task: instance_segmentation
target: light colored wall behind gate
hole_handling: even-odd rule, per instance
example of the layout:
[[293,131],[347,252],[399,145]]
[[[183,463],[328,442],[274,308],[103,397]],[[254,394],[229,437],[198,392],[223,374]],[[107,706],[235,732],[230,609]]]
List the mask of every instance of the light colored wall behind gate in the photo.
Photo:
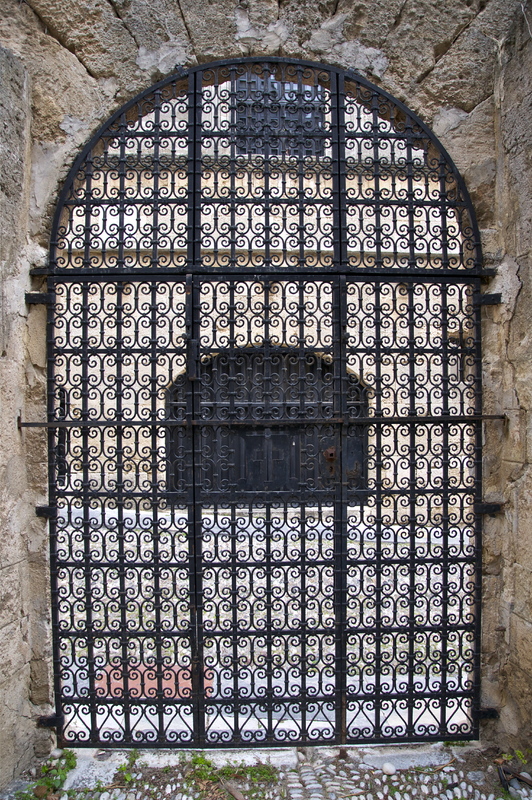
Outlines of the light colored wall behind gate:
[[[45,310],[25,307],[23,293],[31,288],[30,268],[44,265],[54,205],[60,185],[81,144],[122,102],[173,70],[174,64],[188,65],[229,56],[267,54],[312,59],[356,69],[409,105],[438,134],[465,177],[478,213],[487,263],[499,271],[488,291],[502,291],[504,305],[485,309],[486,413],[507,413],[507,424],[489,423],[486,428],[486,500],[506,501],[504,514],[486,522],[483,694],[486,704],[500,708],[501,718],[483,731],[506,747],[525,743],[532,732],[532,594],[532,478],[527,451],[528,415],[532,405],[532,358],[530,334],[530,233],[532,226],[531,101],[532,49],[530,31],[518,0],[369,0],[317,3],[313,0],[248,0],[218,0],[3,0],[0,22],[0,242],[1,303],[0,394],[1,405],[0,468],[0,787],[49,746],[49,734],[35,730],[35,715],[49,711],[51,698],[46,524],[34,516],[35,505],[46,503],[46,453],[43,433],[17,431],[17,417],[44,420]],[[525,8],[532,25],[532,7]]]

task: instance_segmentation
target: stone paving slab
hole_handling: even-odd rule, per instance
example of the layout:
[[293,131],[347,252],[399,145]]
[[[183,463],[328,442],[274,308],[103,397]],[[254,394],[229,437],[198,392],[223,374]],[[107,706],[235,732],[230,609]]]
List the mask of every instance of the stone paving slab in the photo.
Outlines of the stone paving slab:
[[[480,745],[465,747],[446,747],[439,743],[434,745],[353,747],[336,748],[222,749],[200,752],[218,769],[227,765],[244,765],[270,764],[278,770],[276,780],[261,786],[244,781],[235,786],[245,800],[511,800],[527,800],[532,797],[532,790],[517,780],[512,781],[509,792],[503,792],[492,757],[484,756]],[[47,800],[218,800],[225,797],[232,800],[226,786],[217,785],[216,792],[193,785],[186,778],[192,752],[171,750],[140,750],[127,785],[117,785],[117,769],[126,763],[131,751],[115,750],[76,749],[77,765],[68,775],[62,789]],[[18,780],[0,796],[0,800],[12,800],[28,783]]]

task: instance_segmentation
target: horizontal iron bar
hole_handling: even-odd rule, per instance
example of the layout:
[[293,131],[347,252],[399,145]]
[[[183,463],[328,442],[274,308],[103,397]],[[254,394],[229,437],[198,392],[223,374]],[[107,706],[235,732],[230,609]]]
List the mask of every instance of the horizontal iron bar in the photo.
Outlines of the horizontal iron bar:
[[361,417],[311,419],[313,418],[257,420],[198,420],[182,421],[162,420],[82,420],[59,420],[48,422],[20,422],[20,428],[54,428],[77,427],[81,428],[102,427],[163,427],[167,428],[192,426],[197,427],[272,427],[322,425],[351,425],[364,424],[369,425],[376,424],[381,425],[390,424],[461,423],[477,422],[485,420],[506,420],[506,415],[464,415],[448,416],[439,415],[433,416]]
[[[89,209],[95,207],[117,211],[127,206],[151,206],[156,203],[159,210],[167,207],[180,208],[188,208],[190,204],[189,198],[185,196],[181,199],[172,199],[158,195],[153,195],[149,197],[131,197],[114,199],[110,197],[96,198],[89,196],[83,200],[65,200],[62,207],[72,209]],[[294,200],[291,196],[280,196],[270,200],[270,204],[276,206],[286,205],[292,207],[298,203],[307,207],[314,205],[327,209],[334,207],[335,203],[332,197],[311,197],[301,195]],[[227,206],[237,201],[239,208],[258,205],[257,199],[250,195],[236,198],[236,193],[232,196],[208,196],[200,198],[200,207],[205,208],[212,208],[218,206]],[[427,200],[418,199],[410,206],[412,210],[427,209],[441,209],[441,199]],[[345,201],[346,208],[357,207],[367,208],[375,206],[375,202],[369,203],[365,198],[350,198]],[[383,205],[387,208],[392,207],[405,208],[405,202],[401,199],[387,198]],[[446,207],[450,209],[463,208],[463,204],[457,201],[447,200]],[[207,169],[215,171],[220,165],[214,164]],[[223,170],[227,168],[227,164],[222,166]],[[250,170],[255,174],[255,167]],[[286,171],[291,171],[289,166]],[[261,178],[258,179],[259,186]]]
[[236,421],[232,422],[207,420],[203,421],[199,420],[183,421],[161,420],[150,421],[134,420],[111,421],[101,420],[70,421],[64,420],[59,420],[48,423],[44,422],[21,422],[19,427],[38,428],[50,428],[81,427],[85,428],[98,427],[151,427],[163,427],[167,428],[192,426],[196,427],[211,426],[227,427],[232,425],[251,427],[257,426],[272,427],[283,427],[287,425],[330,424],[344,424],[345,420],[341,418],[334,419],[262,420]]
[[[316,501],[316,507],[335,505],[335,494],[338,481],[329,489],[275,490],[249,491],[233,489],[236,499],[228,490],[210,491],[202,495],[198,501],[199,505],[209,508],[223,509],[227,506],[245,507],[254,506],[260,503],[262,507],[268,505],[268,501],[278,504],[305,505],[312,508],[312,501]],[[184,509],[189,505],[188,493],[190,486],[182,492],[162,493],[156,486],[147,492],[137,491],[127,491],[120,487],[115,491],[94,491],[84,490],[72,491],[56,489],[57,496],[66,500],[70,498],[77,500],[82,499],[86,502],[99,499],[111,499],[116,502],[117,507],[126,502],[138,499],[148,501],[157,506],[165,500],[172,505]],[[449,498],[459,495],[475,496],[474,486],[448,489],[439,487],[427,488],[418,488],[414,485],[405,488],[389,489],[378,488],[348,489],[349,501],[358,504],[367,498],[376,498],[376,503],[390,497],[399,496],[411,499],[417,494]],[[117,492],[122,497],[117,500]]]
[[[369,127],[367,132],[363,130],[348,130],[344,129],[343,135],[346,141],[357,140],[375,142],[375,134]],[[304,139],[331,140],[334,136],[334,130],[305,130]],[[127,140],[150,138],[154,136],[153,131],[140,128],[136,130],[127,129]],[[187,133],[181,130],[164,129],[160,135],[162,139],[172,139],[183,140]],[[406,137],[403,131],[386,130],[382,135],[382,139],[404,142]],[[208,132],[208,140],[220,139],[223,141],[227,140],[227,129],[215,129]],[[383,171],[391,168],[404,171],[404,165],[401,169],[393,163],[385,160],[376,159],[369,162],[378,164]],[[239,130],[235,128],[235,134],[239,139],[255,138],[260,135],[249,130]],[[434,137],[430,137],[427,132],[410,134],[411,142],[420,142]],[[101,133],[99,137],[103,140],[108,138],[113,140],[117,138],[116,128]],[[266,158],[262,153],[239,153],[237,158]],[[271,134],[276,138],[294,138],[295,134],[291,133],[286,129],[281,132]],[[142,157],[151,163],[161,161],[169,156],[160,156],[157,160],[151,153]],[[120,157],[117,155],[107,156],[107,161],[114,165],[120,163]],[[290,159],[297,159],[297,166],[301,163],[298,155],[289,155]],[[233,96],[233,104],[228,103],[228,107],[234,109],[238,106]],[[129,167],[130,160],[137,156],[127,154],[126,162]],[[313,158],[322,158],[330,162],[330,156],[314,156]],[[339,96],[345,99],[346,91],[339,91]],[[316,68],[316,63],[307,62],[311,68]],[[280,155],[274,153],[271,157],[280,159]],[[205,154],[203,158],[212,158],[210,154]],[[237,64],[240,59],[235,59],[232,63]],[[351,98],[353,105],[358,102]],[[354,162],[360,166],[361,161]],[[181,101],[186,102],[184,95]],[[272,63],[276,59],[269,58]],[[283,61],[289,63],[289,58]],[[306,159],[312,158],[306,155]],[[182,158],[187,159],[186,155]]]
[[285,279],[304,279],[315,280],[317,275],[326,278],[345,277],[350,280],[366,280],[371,277],[396,280],[401,283],[409,282],[414,279],[427,278],[435,282],[447,279],[464,282],[477,278],[496,276],[496,271],[492,269],[448,270],[406,268],[399,266],[390,269],[380,268],[349,268],[345,266],[324,267],[311,270],[306,267],[299,270],[283,270],[276,265],[267,266],[259,273],[254,270],[245,271],[242,267],[213,269],[197,268],[192,265],[186,265],[178,270],[155,267],[149,270],[135,269],[129,271],[116,269],[66,269],[53,271],[48,269],[30,271],[32,275],[49,275],[56,278],[77,280],[81,278],[107,280],[112,279],[130,282],[136,279],[151,279],[155,282],[162,283],[171,278],[184,280],[187,273],[205,277],[251,279],[264,281],[273,275],[275,282]]
[[181,267],[122,268],[118,267],[74,267],[53,269],[53,265],[46,267],[40,267],[30,270],[30,275],[50,275],[63,278],[90,276],[96,278],[107,279],[111,276],[127,281],[136,278],[148,277],[158,281],[163,276],[182,278],[187,274],[210,276],[234,276],[264,280],[267,275],[274,275],[277,281],[286,276],[296,278],[306,277],[315,280],[317,274],[333,278],[345,275],[348,279],[364,278],[368,276],[396,278],[401,283],[413,278],[426,277],[438,281],[445,278],[466,280],[481,277],[492,277],[497,274],[496,269],[476,267],[469,269],[450,269],[407,267],[401,264],[393,267],[352,267],[344,262],[330,266],[314,267],[303,266],[299,269],[289,268],[284,269],[275,264],[262,267],[259,272],[256,267],[206,267],[201,264],[191,264],[187,262]]
[[[232,703],[236,709],[250,705],[263,706],[269,704],[279,708],[284,708],[306,702],[313,703],[334,703],[336,692],[329,695],[308,694],[286,695],[279,697],[270,693],[260,696],[245,696],[237,695],[232,699]],[[141,705],[156,706],[160,704],[166,705],[170,702],[182,705],[189,705],[193,702],[193,698],[168,698],[162,693],[159,698],[141,697],[135,697],[134,701],[135,705]],[[383,698],[383,694],[375,690],[367,693],[347,693],[346,698],[347,702],[359,700],[370,700],[376,698]],[[441,691],[422,691],[416,690],[412,695],[412,701],[419,699],[441,699]],[[115,705],[117,701],[115,697],[106,697],[95,692],[91,696],[97,699],[98,705],[103,704]],[[215,698],[210,697],[205,700],[205,706],[227,705],[231,700],[223,697]],[[469,690],[446,691],[446,696],[450,698],[468,698],[472,695]],[[404,700],[408,698],[408,692],[386,692],[385,700]],[[87,705],[87,697],[79,698],[67,696],[64,701],[70,706]],[[262,746],[268,742],[259,741],[254,743],[255,747]],[[117,747],[116,740],[114,746]],[[319,741],[323,744],[324,740]]]
[[[452,565],[465,564],[475,565],[476,559],[475,555],[469,556],[449,557],[449,548],[442,549],[442,555],[432,558],[419,556],[415,550],[409,550],[405,557],[384,557],[379,568],[375,567],[375,558],[346,558],[345,564],[350,566],[372,566],[376,573],[382,573],[385,568],[393,566],[410,566],[413,571],[416,567],[412,565],[412,556],[416,555],[416,565],[441,566],[444,560]],[[91,568],[106,569],[114,569],[126,563],[128,569],[151,569],[152,561],[134,561],[122,557],[122,559],[104,560],[90,559]],[[224,569],[235,567],[244,571],[248,568],[252,570],[264,566],[264,561],[208,561],[209,569],[214,568]],[[166,569],[186,569],[189,564],[188,560],[176,561],[170,559],[158,561]],[[57,559],[57,565],[63,568],[79,568],[87,563],[84,558],[76,561]],[[290,568],[300,564],[300,560],[272,559],[271,564],[278,568]],[[334,555],[329,559],[307,559],[306,563],[313,567],[334,566]],[[135,629],[135,636],[153,633],[152,629]],[[341,569],[332,569],[334,574],[344,574],[348,571],[346,565]],[[440,630],[441,626],[422,626],[423,630]],[[168,632],[169,636],[184,636],[182,629],[174,633]],[[327,632],[330,628],[311,628],[315,632]],[[289,632],[293,629],[276,629],[276,632]],[[376,541],[377,537],[366,540],[361,537],[358,541]],[[445,624],[446,628],[457,629],[461,627]],[[91,533],[96,533],[99,529],[91,526]],[[396,629],[392,625],[386,628],[388,632]],[[397,631],[403,631],[405,626],[398,626]],[[134,532],[134,529],[127,528],[127,534]],[[198,597],[204,596],[204,592],[199,590]],[[140,533],[145,534],[147,529],[141,529]],[[223,635],[226,631],[220,630],[218,634]],[[303,623],[298,630],[304,629]],[[382,595],[387,593],[381,590]]]
[[[186,346],[178,347],[170,347],[158,346],[157,353],[153,354],[153,345],[159,345],[155,336],[147,347],[123,347],[119,356],[116,347],[93,347],[87,348],[85,344],[79,347],[68,347],[54,346],[54,354],[81,356],[88,352],[90,356],[97,355],[115,356],[117,362],[126,357],[134,355],[149,356],[155,363],[157,356],[168,355],[185,355],[187,351]],[[418,355],[444,355],[447,351],[449,355],[476,355],[476,348],[472,346],[456,346],[452,340],[448,340],[446,351],[443,346],[429,348],[413,347],[400,347],[395,348],[380,346],[380,356],[395,355],[407,356],[413,359]],[[265,346],[261,344],[243,348],[227,349],[223,348],[211,349],[200,349],[199,358],[211,358],[218,355],[223,355],[229,361],[238,359],[243,356],[266,355]],[[316,355],[316,348],[285,348],[281,345],[273,345],[269,344],[267,355],[287,355],[292,358],[300,358]],[[351,347],[347,344],[346,350],[349,355],[375,355],[376,347]],[[329,348],[322,348],[319,353],[335,359]],[[345,374],[342,379],[346,381],[349,376]]]

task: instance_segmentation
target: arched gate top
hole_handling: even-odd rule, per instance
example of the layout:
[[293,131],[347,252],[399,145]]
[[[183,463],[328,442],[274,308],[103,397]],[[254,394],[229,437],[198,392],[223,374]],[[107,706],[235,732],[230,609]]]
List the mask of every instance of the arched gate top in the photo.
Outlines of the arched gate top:
[[482,460],[480,249],[472,206],[459,174],[436,138],[406,107],[356,74],[333,67],[276,59],[243,59],[206,65],[172,75],[129,102],[105,124],[80,154],[65,184],[54,224],[49,292],[47,422],[21,424],[48,428],[52,624],[59,742],[80,746],[239,747],[459,740],[479,735]]
[[406,106],[356,73],[327,65],[276,58],[246,58],[201,65],[166,78],[127,102],[101,127],[76,159],[62,190],[53,227],[50,265],[52,273],[117,274],[205,272],[274,273],[471,274],[482,272],[479,233],[468,192],[452,160],[430,129]]

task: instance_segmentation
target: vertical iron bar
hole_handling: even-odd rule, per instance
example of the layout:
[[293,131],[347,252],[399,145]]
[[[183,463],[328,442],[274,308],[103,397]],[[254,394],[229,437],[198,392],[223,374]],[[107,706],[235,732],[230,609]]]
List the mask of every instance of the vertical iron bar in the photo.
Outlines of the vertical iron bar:
[[[205,691],[205,671],[203,653],[203,529],[203,507],[205,500],[202,472],[202,445],[204,428],[198,426],[193,428],[192,435],[193,481],[193,523],[194,527],[193,540],[194,565],[193,574],[194,610],[195,650],[194,667],[192,675],[192,689],[197,705],[197,740],[199,744],[205,743],[205,708],[206,704]],[[192,291],[191,295],[192,309],[192,325],[193,341],[198,341],[198,347],[193,349],[192,356],[199,363],[200,319],[200,307],[201,279],[192,275]],[[197,381],[190,381],[193,419],[201,420],[201,386],[197,387]],[[218,513],[215,505],[214,514]]]
[[[263,265],[266,270],[272,270],[271,251],[271,220],[270,195],[271,161],[272,157],[269,139],[266,136],[263,144],[264,148],[262,164],[264,185],[263,197],[264,225],[264,260]],[[266,72],[267,68],[266,65],[262,65],[263,75],[266,73],[265,82],[270,83],[269,76]],[[254,261],[252,254],[252,262],[254,267],[259,266],[259,260]],[[252,226],[250,226],[251,230],[250,235],[250,239],[253,243],[253,233]],[[284,155],[279,154],[279,161],[284,160]],[[263,103],[266,106],[266,99],[263,95]],[[262,111],[266,118],[266,107]],[[265,84],[264,93],[266,93],[267,89]],[[252,195],[254,201],[256,197]],[[283,86],[282,82],[278,85]]]
[[[408,719],[406,733],[408,737],[414,737],[414,709],[416,701],[415,672],[415,660],[416,626],[415,621],[416,599],[416,488],[417,476],[416,423],[409,422],[409,526],[410,530],[408,568],[409,578],[408,669],[408,684],[407,697]],[[415,299],[416,285],[408,281],[408,343],[408,412],[410,416],[416,416],[416,354]],[[415,250],[416,237],[414,211],[413,165],[412,142],[412,120],[408,115],[405,122],[408,225],[409,268],[414,268],[416,255]],[[426,440],[429,436],[429,425],[425,424],[424,428]]]
[[[192,469],[189,512],[190,538],[191,634],[191,688],[193,708],[195,743],[200,746],[204,741],[205,733],[202,648],[200,640],[201,622],[201,553],[202,527],[200,498],[202,494],[201,485],[201,451],[202,429],[193,427],[190,433],[191,459]],[[189,84],[189,192],[190,203],[189,220],[189,244],[191,255],[190,267],[195,270],[201,263],[201,235],[202,231],[201,214],[202,180],[202,132],[203,72],[190,73]],[[200,330],[198,322],[200,291],[197,280],[193,275],[187,275],[187,334],[189,345],[187,356],[187,373],[197,375]],[[188,380],[188,409],[190,421],[200,419],[199,403],[200,397],[194,380]],[[197,343],[196,347],[190,345]]]
[[233,501],[231,504],[230,534],[231,538],[231,599],[232,611],[231,615],[232,637],[232,666],[233,736],[236,740],[240,737],[239,716],[239,695],[240,691],[239,682],[239,655],[238,648],[239,640],[238,633],[239,629],[238,620],[238,553],[237,539],[239,530],[237,521],[236,510],[236,505]]
[[[373,92],[371,106],[371,122],[373,167],[375,230],[375,267],[383,267],[382,245],[381,208],[381,178],[380,151],[381,139],[379,109],[379,97]],[[383,454],[381,437],[382,433],[381,422],[376,421],[376,450],[375,454],[376,462],[376,521],[375,540],[379,550],[382,543],[383,503],[382,490],[382,458]],[[376,294],[375,311],[376,315],[375,336],[375,346],[378,353],[375,360],[376,378],[376,417],[381,415],[382,386],[381,323],[381,307],[380,303],[381,289],[380,284],[375,284]],[[376,621],[377,628],[375,632],[375,659],[374,722],[374,736],[379,737],[381,733],[381,643],[378,639],[380,616]],[[379,562],[376,567],[381,567]],[[380,576],[376,579],[380,582]]]
[[[307,660],[308,656],[306,643],[307,635],[307,616],[306,612],[307,602],[306,594],[307,590],[306,574],[307,564],[307,543],[306,539],[307,531],[305,503],[301,503],[300,508],[299,526],[300,556],[300,609],[299,640],[301,644],[300,656],[301,662],[300,678],[301,682],[300,691],[300,703],[301,719],[300,738],[305,739],[309,736],[306,729],[307,713],[307,677],[308,669]],[[305,388],[306,377],[305,360],[305,290],[306,282],[302,276],[298,282],[298,373],[299,377],[298,384],[297,413],[303,422],[305,416],[306,407]],[[316,299],[315,305],[317,316],[319,305],[319,293],[322,283],[315,283]],[[296,436],[297,448],[301,450],[304,434],[298,432]],[[299,492],[303,492],[301,467],[297,475]],[[285,500],[284,507],[285,520],[288,521],[288,504]],[[289,417],[288,398],[284,398],[286,403],[284,414]],[[290,390],[289,379],[287,374],[287,394]],[[301,452],[297,456],[297,464],[301,463]],[[289,362],[285,360],[286,368],[289,374]],[[286,541],[289,538],[285,532]],[[318,548],[318,555],[322,549]],[[315,433],[319,432],[316,426]],[[284,551],[288,554],[288,548]]]
[[[450,524],[449,511],[449,459],[450,455],[449,434],[449,423],[445,421],[442,424],[442,498],[441,521],[442,528],[441,581],[441,662],[440,713],[440,733],[443,737],[447,732],[447,696],[449,632],[448,625],[449,603],[449,528]],[[440,289],[441,293],[442,354],[442,414],[449,414],[449,345],[448,328],[449,324],[448,313],[448,284],[442,284]],[[461,353],[457,353],[457,358],[461,359]]]
[[[57,540],[57,519],[50,518],[48,522],[49,540],[52,644],[53,670],[53,684],[56,714],[60,720],[63,716],[63,705],[61,675],[61,638],[59,612],[59,594]],[[55,324],[56,312],[54,306],[49,305],[47,309],[46,340],[48,373],[47,378],[47,414],[49,423],[55,420]],[[60,494],[57,490],[57,462],[55,456],[55,443],[58,432],[49,427],[47,434],[48,464],[48,481],[49,503],[52,508],[58,508]],[[62,506],[67,524],[71,520],[72,502],[65,502]],[[71,437],[66,437],[69,447],[65,447],[65,464],[68,464],[71,457]],[[64,722],[56,728],[58,742],[62,743]],[[55,279],[49,277],[47,284],[49,292],[55,292]],[[70,489],[67,467],[67,478],[65,489]],[[70,294],[64,285],[66,298]],[[75,648],[75,640],[73,640],[70,648]]]
[[[344,450],[347,446],[346,435],[347,429],[345,423],[340,428],[336,466],[336,481],[334,505],[334,597],[336,694],[335,703],[335,740],[340,744],[345,744],[347,737],[347,702],[346,693],[347,667],[346,663],[347,573],[346,557],[347,523],[346,515],[347,495],[345,470],[346,462]],[[331,120],[332,138],[331,143],[333,187],[333,251],[334,267],[336,271],[345,269],[345,258],[342,215],[345,211],[345,118],[344,114],[345,92],[343,77],[331,71]],[[345,344],[346,330],[346,284],[345,275],[340,275],[338,279],[332,281],[333,381],[333,412],[345,420],[345,385],[347,377]]]
[[[237,87],[236,78],[236,68],[233,64],[230,71],[230,80],[231,92],[230,97],[227,101],[230,113],[229,148],[229,197],[227,201],[229,208],[229,230],[227,234],[229,242],[229,256],[228,265],[233,268],[237,266],[237,226],[236,213],[237,197],[236,174],[235,170],[237,117],[235,103]],[[221,179],[220,169],[221,161],[219,151],[223,135],[221,130],[216,131],[218,119],[213,123],[215,148],[213,172],[217,173],[216,178]],[[215,183],[213,194],[213,201],[217,207],[223,208],[221,201],[222,188],[219,184],[217,192]],[[220,234],[220,225],[213,224],[213,237]],[[252,208],[249,204],[247,208],[249,228],[253,227],[249,223],[252,216]],[[218,97],[221,86],[217,85]]]
[[[89,443],[90,429],[87,424],[82,426],[82,467],[83,477],[82,481],[83,535],[84,586],[86,617],[87,667],[88,689],[91,723],[89,741],[94,742],[98,741],[95,677],[96,673],[95,662],[94,634],[92,609],[91,562],[90,490],[90,477],[89,468],[90,462]],[[82,311],[81,315],[82,341],[82,348],[81,409],[81,421],[85,423],[89,421],[88,392],[88,366],[89,356],[88,349],[89,297],[89,284],[85,281],[82,286]]]
[[[441,583],[442,587],[441,606],[442,611],[441,624],[441,671],[440,704],[440,733],[443,737],[448,733],[447,724],[449,629],[449,569],[450,565],[449,540],[450,527],[449,488],[449,466],[450,462],[449,423],[444,421],[442,427],[442,507],[441,512],[442,526]],[[450,409],[449,404],[450,387],[449,376],[449,347],[448,284],[443,282],[440,289],[442,298],[441,307],[442,323],[442,414],[449,414]],[[442,257],[442,268],[447,269],[449,265],[449,250],[446,198],[447,192],[445,163],[440,154],[439,165],[439,182],[440,222]],[[460,380],[460,364],[463,357],[461,351],[462,347],[461,324],[457,354],[458,380]],[[458,410],[461,414],[464,410],[461,406]]]
[[201,262],[201,139],[202,103],[202,72],[190,72],[188,83],[188,197],[189,201],[187,225],[188,229],[187,264],[187,271],[198,269]]
[[[122,674],[124,697],[124,738],[127,743],[132,742],[131,719],[131,701],[129,685],[128,619],[126,574],[127,564],[125,544],[123,446],[124,429],[119,425],[116,430],[116,496],[118,553],[117,564],[119,588],[121,669]],[[126,164],[127,120],[124,113],[120,122],[120,141],[118,175],[118,231],[117,268],[120,273],[126,272],[125,257],[125,247],[126,227],[125,223],[126,193]],[[123,343],[123,297],[124,281],[117,281],[116,289],[116,421],[123,421],[124,376],[123,371],[124,352]],[[141,654],[142,650],[139,646],[139,662],[142,663]]]
[[346,304],[347,300],[346,276],[341,274],[333,283],[333,307],[336,317],[333,321],[335,380],[338,388],[334,405],[336,412],[344,421],[340,428],[335,478],[336,482],[334,503],[335,507],[335,563],[336,675],[336,734],[338,744],[345,744],[348,736],[347,725],[347,607],[349,566],[347,562],[348,555],[347,542],[347,460],[346,456],[348,431],[346,395],[347,372],[346,361],[346,321],[347,317]]
[[188,343],[186,354],[187,386],[186,397],[187,445],[190,449],[189,453],[190,473],[188,477],[188,522],[189,538],[188,542],[189,566],[190,606],[191,697],[194,725],[194,742],[198,747],[202,742],[200,732],[203,728],[200,707],[200,696],[201,688],[198,669],[200,664],[198,606],[200,602],[198,595],[197,526],[198,507],[197,501],[200,490],[198,486],[198,472],[196,448],[196,439],[201,444],[202,429],[194,427],[192,423],[197,419],[197,398],[195,390],[195,380],[190,380],[191,368],[191,361],[197,359],[197,350],[191,345],[195,341],[196,327],[196,278],[189,273],[186,277],[186,332]]
[[[87,643],[87,671],[90,714],[90,730],[89,739],[94,742],[98,741],[96,698],[93,626],[92,606],[91,566],[90,498],[89,457],[89,426],[84,424],[81,432],[82,448],[82,508],[84,577]],[[89,313],[89,283],[82,282],[81,331],[81,420],[87,423],[89,419],[88,396],[88,366],[89,354],[88,335]],[[88,168],[86,175],[86,190],[87,202],[85,208],[84,243],[84,264],[89,266],[91,255],[91,217],[90,198],[92,193],[93,163],[91,153],[87,160]],[[71,519],[72,508],[68,517]]]
[[[383,508],[383,412],[382,397],[383,393],[381,321],[381,284],[379,280],[372,284],[374,298],[375,318],[375,446],[374,450],[375,470],[375,540],[379,545],[379,551],[382,545]],[[380,666],[377,662],[377,672],[375,678],[374,708],[375,718],[375,725],[373,733],[376,739],[381,733],[381,706],[380,687],[381,683]],[[398,671],[395,671],[391,692],[397,692]],[[398,581],[396,572],[393,576],[392,584],[397,592]],[[364,620],[360,620],[360,627],[363,632],[365,628]],[[362,303],[364,285],[361,286],[360,301]],[[362,684],[362,697],[365,698],[366,693]],[[398,539],[396,539],[394,547],[398,548]],[[363,683],[363,674],[360,674],[360,682]],[[366,552],[360,554],[366,559]],[[397,618],[391,623],[397,625]],[[381,656],[380,650],[375,655]],[[397,570],[397,565],[391,568]],[[363,651],[365,648],[365,642],[363,642]],[[361,580],[366,579],[364,574]],[[397,644],[394,640],[394,649]],[[364,637],[364,631],[360,636]]]
[[[126,578],[126,561],[124,515],[123,429],[120,425],[116,430],[116,488],[118,552],[117,565],[119,585],[121,664],[124,692],[124,734],[126,741],[131,742],[130,713],[129,673],[127,587]],[[116,352],[116,415],[117,421],[121,421],[123,417],[122,401],[124,388],[123,383],[124,377],[122,368],[123,364],[122,336],[123,314],[123,282],[116,284],[117,315],[116,320],[117,339]],[[102,436],[107,435],[103,431]]]
[[[240,736],[239,709],[239,660],[238,651],[237,574],[238,569],[237,558],[237,532],[236,503],[232,500],[230,509],[231,521],[231,546],[232,600],[233,608],[231,637],[233,642],[232,651],[233,688],[234,692],[233,703],[233,738],[237,740]],[[235,316],[236,312],[235,299],[235,281],[232,277],[227,280],[229,287],[229,305],[228,309],[229,323],[229,335],[228,346],[229,350],[228,379],[228,414],[229,420],[233,420],[236,414],[235,405],[235,397],[237,388],[235,356],[236,342]],[[212,399],[216,406],[220,387],[220,376],[213,373]],[[237,468],[240,464],[238,452],[234,452],[234,475],[238,481]],[[228,443],[237,441],[240,448],[236,433],[232,435],[230,428],[227,432]],[[240,353],[240,357],[244,374],[246,368],[245,359],[251,356]],[[220,471],[216,489],[221,488],[222,484],[222,476]],[[217,407],[217,414],[221,413]],[[220,437],[223,435],[220,429]],[[218,664],[219,670],[222,664]]]
[[[300,520],[300,557],[301,561],[300,568],[300,603],[301,613],[299,637],[300,645],[300,707],[301,715],[300,740],[308,739],[307,722],[308,689],[307,682],[308,667],[307,662],[307,638],[308,634],[307,627],[307,600],[306,596],[307,590],[306,572],[307,568],[307,535],[306,504],[302,502],[299,508]],[[289,553],[288,542],[290,537],[286,534],[285,543],[285,553],[287,557]],[[318,553],[322,552],[323,544],[321,540]],[[285,502],[285,520],[287,517],[287,506]],[[317,514],[321,513],[320,507]],[[285,663],[289,663],[287,658]]]
[[[406,734],[409,738],[414,737],[415,675],[415,644],[416,630],[415,619],[416,597],[416,481],[417,477],[416,450],[416,423],[410,421],[408,425],[409,433],[409,476],[408,480],[409,516],[408,590],[408,624],[407,628],[408,644],[408,677],[406,697],[407,707],[407,719]],[[409,337],[408,356],[408,414],[414,417],[416,413],[415,338],[415,317],[414,313],[415,295],[415,288],[411,281],[407,283],[408,302],[407,308]],[[428,426],[424,427],[428,435]]]
[[348,269],[347,244],[347,154],[346,123],[346,92],[344,76],[331,71],[330,75],[331,83],[332,170],[333,180],[333,255],[334,263],[333,268],[338,271],[343,272]]
[[[161,568],[159,548],[160,542],[158,488],[158,439],[159,433],[157,427],[151,426],[151,486],[153,562],[154,603],[155,623],[156,704],[158,721],[157,740],[162,742],[165,738],[163,675],[164,671],[162,613],[162,594],[160,574]],[[156,270],[158,262],[158,240],[157,235],[159,220],[159,199],[161,116],[161,95],[159,90],[154,93],[153,159],[152,174],[153,178],[152,223],[153,228],[152,255],[152,269]],[[150,414],[153,421],[157,420],[158,410],[158,376],[157,372],[158,360],[158,283],[152,280],[150,288],[150,351],[151,370],[150,381]],[[141,509],[140,502],[137,512]],[[170,340],[166,344],[170,347]]]
[[272,547],[272,530],[271,503],[267,501],[265,512],[265,551],[264,555],[265,573],[265,597],[266,615],[265,626],[266,660],[265,666],[266,676],[266,693],[265,702],[267,718],[266,742],[274,743],[273,708],[274,701],[273,690],[273,661],[272,642],[273,638],[272,617]]
[[[272,532],[271,509],[271,502],[268,498],[265,504],[265,534],[264,557],[265,582],[266,626],[265,636],[266,652],[266,692],[265,701],[266,723],[266,742],[273,742],[272,697],[273,693],[272,678],[271,608],[272,591],[271,580],[271,540]],[[267,419],[271,415],[273,398],[272,371],[272,353],[270,337],[271,291],[271,282],[267,279],[264,283],[265,314],[264,337],[264,387],[265,391],[264,404],[264,415]],[[264,432],[265,436],[263,442],[263,457],[266,462],[266,480],[271,480],[272,453],[271,448],[271,428],[267,427]],[[288,290],[288,283],[284,281],[278,284],[279,296],[278,305],[283,308]],[[278,332],[278,337],[282,342],[282,334]]]
[[[473,594],[474,620],[474,645],[472,699],[472,737],[478,737],[480,725],[481,653],[482,566],[482,515],[476,514],[474,524],[474,562],[475,578]],[[481,307],[477,304],[472,310],[474,328],[475,402],[475,415],[480,416],[483,410],[482,389],[482,358],[481,325]],[[483,437],[482,422],[477,420],[474,424],[475,432],[475,455],[474,504],[483,502],[483,483],[482,442]],[[476,293],[480,294],[481,286],[480,278],[476,278],[472,283],[471,302]],[[464,516],[465,511],[463,506],[462,512]]]

